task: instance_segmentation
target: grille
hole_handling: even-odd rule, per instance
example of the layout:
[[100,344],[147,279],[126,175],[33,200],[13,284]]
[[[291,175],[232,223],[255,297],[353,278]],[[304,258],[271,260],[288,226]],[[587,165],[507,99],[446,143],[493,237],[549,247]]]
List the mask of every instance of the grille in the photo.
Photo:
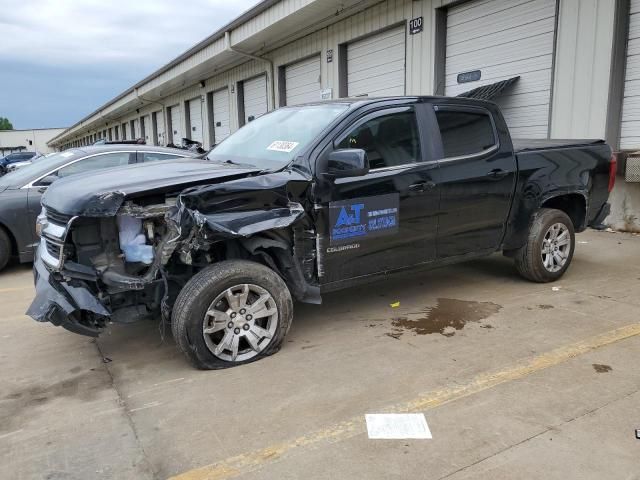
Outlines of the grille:
[[640,152],[636,152],[629,155],[626,160],[625,179],[626,182],[640,182]]
[[46,208],[47,219],[57,224],[61,225],[65,225],[71,220],[72,216],[60,213],[52,209]]

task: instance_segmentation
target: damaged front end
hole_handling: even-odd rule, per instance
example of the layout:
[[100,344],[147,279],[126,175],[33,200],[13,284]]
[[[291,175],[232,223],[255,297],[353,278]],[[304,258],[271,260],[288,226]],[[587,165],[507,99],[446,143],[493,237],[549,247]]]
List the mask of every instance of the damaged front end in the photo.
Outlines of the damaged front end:
[[316,259],[316,236],[312,221],[304,207],[309,178],[295,172],[286,171],[242,178],[215,184],[188,188],[182,192],[150,192],[130,198],[123,192],[109,192],[95,195],[80,214],[71,216],[55,211],[44,198],[40,229],[41,241],[35,261],[36,297],[26,314],[38,321],[48,321],[79,334],[96,336],[110,323],[130,323],[146,318],[170,318],[173,302],[179,292],[195,273],[213,263],[229,259],[251,259],[267,265],[283,276],[295,299],[312,303],[320,303]]

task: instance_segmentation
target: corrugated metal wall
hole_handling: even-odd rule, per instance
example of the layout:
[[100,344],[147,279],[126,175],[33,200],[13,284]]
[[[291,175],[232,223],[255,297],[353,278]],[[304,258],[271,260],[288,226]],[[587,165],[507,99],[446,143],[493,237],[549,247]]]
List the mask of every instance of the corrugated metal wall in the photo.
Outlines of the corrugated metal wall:
[[[603,136],[606,119],[614,8],[614,0],[560,0],[560,8],[556,45],[557,53],[552,82],[551,135],[564,137],[581,136]],[[438,57],[436,33],[440,15],[437,9],[449,4],[454,0],[383,0],[349,16],[338,16],[333,24],[329,18],[318,29],[273,50],[257,52],[273,61],[275,69],[315,55],[320,55],[320,89],[330,89],[332,98],[338,98],[341,79],[339,52],[341,46],[394,26],[404,26],[406,57],[405,94],[433,94]],[[269,111],[281,103],[278,74],[273,79],[267,62],[251,60],[243,64],[205,79],[205,87],[195,84],[158,100],[163,106],[161,118],[168,125],[168,106],[179,105],[183,111],[187,100],[225,88],[229,91],[229,130],[233,132],[239,128],[238,83],[262,74],[267,75],[267,92],[273,88],[275,99],[268,92],[267,99]],[[231,43],[248,42],[260,34],[262,45],[274,28],[296,32],[296,26],[286,19],[291,12],[302,12],[311,16],[321,3],[311,0],[284,0],[231,31]],[[221,38],[145,84],[138,93],[142,95],[197,67],[206,59],[223,52],[227,46]],[[158,110],[158,103],[150,103],[109,122],[124,124]],[[213,129],[208,108],[203,108],[203,144],[211,146]],[[409,19],[423,17],[424,31],[411,36],[407,25]],[[104,128],[104,123],[89,130],[81,130],[73,140],[84,138]],[[116,110],[136,98],[129,95],[115,102],[110,108]],[[514,5],[551,3],[555,0],[514,0]],[[182,111],[180,131],[187,131],[187,117]],[[352,8],[361,1],[346,0],[341,5]],[[468,0],[472,3],[489,4],[491,0]],[[332,53],[332,61],[327,60],[328,51]],[[278,28],[271,26],[279,20]]]
[[627,57],[625,79],[620,145],[621,149],[640,149],[640,0],[631,0],[629,29],[627,47]]
[[[405,34],[406,61],[405,86],[406,94],[432,94],[434,53],[433,26],[435,19],[434,8],[441,5],[441,0],[384,0],[362,11],[316,31],[263,55],[273,61],[276,68],[317,54],[321,55],[320,85],[322,89],[331,88],[333,98],[338,98],[338,87],[340,80],[338,65],[339,46],[396,25],[405,25],[410,18],[424,16],[424,31],[416,35]],[[197,95],[203,95],[225,87],[229,87],[229,116],[231,133],[239,128],[237,83],[264,73],[270,79],[266,62],[252,60],[239,66],[206,79],[204,88],[196,85],[163,98],[161,102],[165,105],[164,118],[168,118],[168,106],[180,105],[183,110],[185,102]],[[251,22],[251,26],[244,26],[233,31],[232,44],[251,36],[274,20],[269,15],[283,16],[289,9],[311,8],[311,0],[291,0],[283,3],[282,10],[278,13],[261,14],[262,21]],[[185,71],[202,61],[201,57],[224,50],[224,46],[216,43],[181,64],[180,72]],[[128,122],[148,114],[157,109],[155,102],[119,118],[118,122]],[[169,79],[166,73],[151,81],[146,89],[138,93],[143,95],[146,90],[156,87]],[[204,146],[211,146],[210,128],[203,128]],[[274,78],[275,104],[279,104],[278,78]],[[181,111],[181,132],[187,131],[186,116]],[[205,108],[203,114],[203,123],[208,126],[209,114]],[[327,50],[333,50],[333,62],[327,62]],[[274,108],[270,95],[266,95],[269,110]],[[180,73],[174,70],[173,75]]]
[[[490,0],[479,2],[469,2],[449,8],[447,12],[445,91],[447,95],[454,96],[478,87],[517,76],[521,77],[517,83],[497,99],[514,137],[543,138],[548,137],[556,14],[556,0]],[[467,77],[468,82],[459,74],[474,72],[481,78]]]
[[610,88],[609,84],[610,76],[614,22],[614,1],[588,0],[560,0],[552,106],[551,129],[551,136],[558,138],[604,138],[607,118],[607,110]]

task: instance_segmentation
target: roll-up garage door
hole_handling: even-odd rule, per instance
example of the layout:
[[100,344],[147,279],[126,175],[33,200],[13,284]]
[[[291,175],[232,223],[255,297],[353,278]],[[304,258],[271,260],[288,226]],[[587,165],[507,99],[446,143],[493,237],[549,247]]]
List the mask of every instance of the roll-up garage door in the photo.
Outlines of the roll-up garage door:
[[180,106],[174,106],[170,108],[170,116],[171,128],[172,136],[171,136],[173,144],[178,145],[180,144],[184,136],[181,129],[181,123]]
[[162,110],[154,113],[156,125],[156,144],[161,146],[165,146],[167,142],[166,140],[164,116]]
[[631,0],[628,43],[627,48],[626,74],[625,78],[620,145],[620,149],[640,149],[640,0]]
[[374,35],[347,45],[347,90],[348,96],[389,96],[405,94],[405,26],[400,26]]
[[132,122],[134,134],[133,138],[136,139],[137,139],[141,138],[140,125],[139,119],[134,119]]
[[514,85],[494,100],[501,106],[506,120],[514,137],[542,138],[548,137],[556,8],[556,0],[491,0],[487,1],[471,1],[448,9],[446,35],[445,93],[451,97],[478,87],[517,76],[521,77]]
[[293,105],[319,101],[321,98],[320,92],[321,88],[320,81],[321,69],[320,56],[317,56],[289,65],[285,67],[285,79],[286,105]]
[[151,144],[152,134],[151,120],[149,114],[141,118],[141,135],[144,139],[146,143]]
[[244,110],[244,122],[247,123],[257,118],[267,112],[268,108],[267,103],[267,97],[266,78],[265,74],[260,76],[243,82]]
[[230,106],[228,89],[223,89],[213,93],[213,114],[214,136],[214,144],[217,144],[224,140],[230,134]]
[[191,100],[188,102],[189,112],[189,119],[190,129],[189,136],[192,140],[197,141],[201,143],[203,142],[203,131],[202,127],[203,123],[202,116],[202,102],[200,97]]

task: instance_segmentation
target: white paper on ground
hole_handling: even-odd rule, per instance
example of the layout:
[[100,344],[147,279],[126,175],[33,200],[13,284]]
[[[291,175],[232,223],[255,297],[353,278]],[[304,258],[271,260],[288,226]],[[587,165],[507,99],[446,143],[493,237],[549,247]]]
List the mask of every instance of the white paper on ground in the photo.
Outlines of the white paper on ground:
[[365,414],[367,426],[369,439],[431,439],[432,436],[424,414]]

